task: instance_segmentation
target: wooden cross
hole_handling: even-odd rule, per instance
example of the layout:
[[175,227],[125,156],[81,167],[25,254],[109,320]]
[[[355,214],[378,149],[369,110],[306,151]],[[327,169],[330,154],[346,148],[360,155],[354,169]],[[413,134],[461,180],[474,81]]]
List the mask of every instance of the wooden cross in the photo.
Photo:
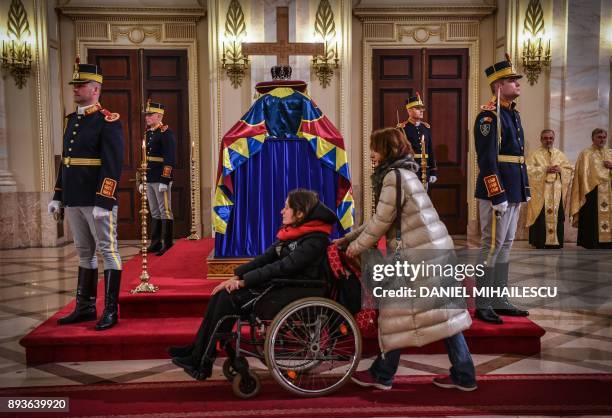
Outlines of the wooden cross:
[[288,7],[277,7],[277,21],[276,25],[277,31],[277,43],[272,43],[260,42],[242,43],[242,53],[247,56],[252,55],[275,55],[277,58],[277,65],[289,65],[289,55],[303,55],[316,56],[324,54],[324,43],[289,43],[289,16]]

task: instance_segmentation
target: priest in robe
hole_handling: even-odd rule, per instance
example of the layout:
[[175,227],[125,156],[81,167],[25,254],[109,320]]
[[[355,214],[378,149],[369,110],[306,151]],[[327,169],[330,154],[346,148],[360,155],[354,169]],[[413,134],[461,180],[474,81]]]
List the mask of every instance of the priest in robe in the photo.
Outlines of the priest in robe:
[[562,248],[564,240],[564,231],[565,209],[567,205],[567,195],[573,172],[573,167],[563,152],[554,147],[555,133],[550,129],[544,129],[540,136],[541,146],[530,155],[527,160],[527,169],[531,191],[531,198],[528,204],[527,221],[526,225],[529,229],[529,243],[537,249],[545,249]]
[[592,145],[581,152],[576,162],[574,178],[572,184],[570,202],[570,217],[573,226],[578,228],[577,244],[587,249],[612,248],[612,234],[610,230],[612,222],[611,210],[610,206],[612,197],[611,185],[612,173],[612,149],[606,148],[607,138],[607,131],[598,128],[592,131]]

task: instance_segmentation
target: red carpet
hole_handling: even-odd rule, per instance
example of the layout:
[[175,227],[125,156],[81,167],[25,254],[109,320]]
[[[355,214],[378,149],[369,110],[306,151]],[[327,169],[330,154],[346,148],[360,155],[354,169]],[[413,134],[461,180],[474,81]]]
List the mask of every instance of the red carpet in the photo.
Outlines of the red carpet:
[[[53,362],[162,358],[166,357],[165,349],[168,345],[185,344],[191,341],[200,322],[212,289],[219,281],[206,279],[206,258],[214,246],[214,241],[210,238],[197,241],[179,240],[164,257],[149,256],[149,271],[152,283],[160,287],[157,293],[132,295],[129,291],[138,285],[141,271],[141,257],[137,256],[125,263],[120,296],[120,322],[115,328],[102,332],[94,331],[95,321],[60,327],[56,323],[57,318],[70,312],[74,307],[74,300],[26,336],[20,342],[26,349],[27,364]],[[530,355],[540,352],[540,338],[544,333],[543,329],[526,318],[506,318],[503,326],[495,326],[476,320],[465,334],[472,353],[479,354],[505,353]],[[406,353],[445,353],[442,341],[419,349],[408,349]],[[364,339],[364,357],[378,352],[377,340],[373,339]],[[103,280],[99,282],[98,295],[104,295]],[[98,298],[98,313],[103,311],[103,298]]]
[[612,414],[612,400],[609,395],[612,374],[589,375],[487,375],[479,377],[479,388],[472,392],[436,388],[431,383],[432,376],[398,376],[391,391],[371,390],[359,387],[350,382],[335,395],[316,399],[296,398],[287,393],[271,379],[263,379],[261,394],[252,400],[239,400],[233,396],[229,383],[223,381],[201,382],[169,382],[134,384],[115,384],[5,389],[0,391],[2,397],[22,396],[69,397],[70,413],[62,416],[125,416],[136,413],[140,416],[205,417],[336,417],[486,415],[551,415]]

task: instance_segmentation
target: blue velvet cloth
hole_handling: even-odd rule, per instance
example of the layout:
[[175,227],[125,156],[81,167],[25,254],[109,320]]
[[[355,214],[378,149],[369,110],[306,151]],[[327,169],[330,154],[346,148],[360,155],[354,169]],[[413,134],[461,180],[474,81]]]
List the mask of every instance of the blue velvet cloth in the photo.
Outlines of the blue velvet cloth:
[[[271,137],[264,142],[261,152],[253,155],[247,163],[240,166],[232,174],[235,193],[233,206],[227,228],[228,234],[215,234],[215,257],[253,257],[260,254],[276,240],[276,234],[281,224],[282,218],[280,212],[284,205],[288,192],[297,188],[306,188],[318,192],[321,201],[333,210],[336,206],[336,195],[338,176],[333,170],[321,163],[306,140],[294,136],[280,139]],[[332,239],[345,234],[338,222],[332,231]]]

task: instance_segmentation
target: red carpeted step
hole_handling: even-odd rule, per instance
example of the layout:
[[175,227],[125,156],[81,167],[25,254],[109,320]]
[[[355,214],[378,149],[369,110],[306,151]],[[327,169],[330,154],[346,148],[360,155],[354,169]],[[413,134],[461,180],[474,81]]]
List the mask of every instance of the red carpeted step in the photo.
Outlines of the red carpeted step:
[[132,294],[131,290],[135,289],[141,281],[142,261],[141,257],[137,256],[125,263],[120,294],[121,318],[184,317],[188,316],[201,318],[204,312],[212,290],[220,281],[206,279],[207,270],[206,259],[214,246],[214,239],[206,238],[198,241],[180,240],[162,257],[148,255],[148,270],[150,277],[149,281],[160,288],[156,293],[142,293]]
[[[93,329],[95,322],[91,322],[59,327],[55,321],[73,310],[75,301],[71,302],[25,337],[20,342],[26,349],[27,364],[51,362],[166,358],[165,348],[169,345],[186,344],[192,340],[199,325],[212,289],[219,281],[206,280],[206,258],[215,244],[211,238],[198,241],[179,240],[171,250],[162,257],[151,256],[149,264],[150,282],[160,287],[157,293],[130,294],[140,282],[141,260],[139,256],[125,263],[120,298],[120,325],[101,333]],[[487,324],[477,320],[465,334],[472,353],[491,354],[517,354],[530,355],[540,352],[540,339],[545,331],[527,318],[516,318],[504,317],[505,323],[501,326]],[[445,353],[444,342],[438,342],[424,347],[407,349],[405,353]],[[379,351],[376,336],[364,337],[364,356],[374,355]],[[99,282],[98,295],[104,295],[103,280]],[[103,311],[103,298],[98,299],[98,313]]]
[[[442,389],[431,384],[432,376],[395,376],[393,390],[383,391],[360,387],[350,382],[338,391],[328,396],[317,398],[300,398],[285,391],[272,379],[262,376],[262,388],[260,394],[249,400],[237,399],[232,393],[231,384],[225,381],[206,381],[122,383],[0,389],[0,396],[9,398],[58,397],[69,397],[69,411],[60,416],[138,416],[207,417],[211,418],[230,417],[255,418],[267,417],[316,418],[360,417],[455,416],[544,415],[548,416],[589,415],[611,415],[612,401],[609,392],[612,379],[611,374],[548,374],[500,375],[490,374],[478,377],[478,390],[471,392]],[[49,416],[40,414],[30,414],[30,416]]]
[[[117,326],[104,332],[94,331],[94,322],[63,326],[55,324],[59,312],[25,337],[20,342],[26,349],[27,364],[37,364],[51,362],[120,360],[167,358],[166,349],[169,345],[182,345],[191,343],[202,318],[192,317],[168,318],[122,318]],[[540,337],[544,334],[544,330],[525,318],[516,318],[499,327],[493,335],[486,334],[488,325],[476,319],[471,329],[464,333],[472,354],[500,354],[504,353],[530,355],[540,352]],[[410,348],[403,351],[406,353],[416,353],[423,354],[446,353],[443,341],[420,348]],[[376,355],[379,351],[377,338],[364,338],[363,343],[363,357]]]

